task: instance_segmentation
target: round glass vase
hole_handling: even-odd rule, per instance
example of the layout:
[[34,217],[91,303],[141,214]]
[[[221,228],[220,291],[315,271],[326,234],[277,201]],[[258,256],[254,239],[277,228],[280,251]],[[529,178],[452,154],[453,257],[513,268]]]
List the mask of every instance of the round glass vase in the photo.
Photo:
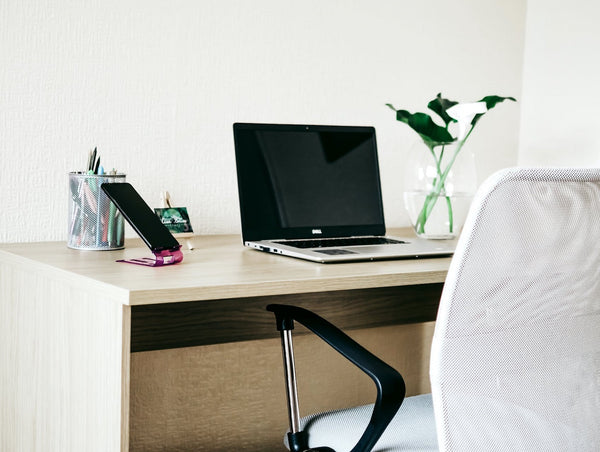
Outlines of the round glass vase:
[[462,228],[477,186],[476,168],[473,153],[469,151],[468,146],[455,143],[437,146],[431,149],[421,141],[412,147],[406,162],[404,178],[404,203],[417,236],[429,239],[451,239],[458,236]]

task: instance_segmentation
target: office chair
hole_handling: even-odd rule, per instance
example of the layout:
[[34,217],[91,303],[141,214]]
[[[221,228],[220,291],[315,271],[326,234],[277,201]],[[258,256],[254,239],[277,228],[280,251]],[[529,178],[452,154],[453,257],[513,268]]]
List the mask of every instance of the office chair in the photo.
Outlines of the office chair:
[[[404,384],[401,375],[316,314],[294,306],[271,305],[266,308],[274,313],[282,337],[291,425],[287,441],[292,451],[306,450],[367,452],[418,451],[600,451],[600,169],[515,169],[502,170],[489,178],[476,194],[447,275],[437,317],[430,361],[431,394],[404,398]],[[378,397],[373,405],[299,418],[291,336],[294,320],[306,326],[374,379]]]

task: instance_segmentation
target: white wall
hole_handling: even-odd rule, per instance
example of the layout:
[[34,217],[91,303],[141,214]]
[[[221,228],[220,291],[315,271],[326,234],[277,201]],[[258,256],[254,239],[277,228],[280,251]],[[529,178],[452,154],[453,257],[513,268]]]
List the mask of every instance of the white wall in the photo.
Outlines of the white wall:
[[600,15],[600,3],[593,0],[574,0],[567,2],[559,0],[528,0],[525,59],[523,81],[522,122],[520,140],[519,164],[526,165],[571,166],[600,166],[600,91],[597,87],[600,77],[600,32],[598,26]]
[[[51,240],[66,240],[67,171],[84,169],[88,151],[97,145],[105,167],[122,170],[151,205],[158,205],[160,190],[168,189],[177,204],[188,206],[195,231],[202,233],[239,232],[239,222],[231,123],[241,121],[373,125],[377,128],[386,218],[389,227],[409,224],[401,202],[402,155],[416,138],[405,125],[396,122],[384,103],[421,111],[439,91],[456,100],[469,101],[491,94],[521,96],[522,64],[525,27],[525,2],[521,0],[470,0],[417,2],[398,0],[305,0],[299,3],[281,0],[134,0],[95,0],[79,1],[1,0],[0,13],[0,242]],[[517,162],[520,104],[501,105],[480,122],[471,144],[478,157],[479,177]]]

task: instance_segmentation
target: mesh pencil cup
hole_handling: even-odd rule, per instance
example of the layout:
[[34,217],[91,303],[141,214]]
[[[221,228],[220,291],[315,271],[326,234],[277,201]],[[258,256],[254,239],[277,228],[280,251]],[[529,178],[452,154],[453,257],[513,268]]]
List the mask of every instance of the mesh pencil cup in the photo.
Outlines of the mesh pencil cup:
[[70,172],[69,177],[69,202],[67,247],[85,250],[112,250],[124,248],[124,221],[122,216],[100,187],[102,183],[125,182],[126,174],[106,175],[89,175],[84,173]]

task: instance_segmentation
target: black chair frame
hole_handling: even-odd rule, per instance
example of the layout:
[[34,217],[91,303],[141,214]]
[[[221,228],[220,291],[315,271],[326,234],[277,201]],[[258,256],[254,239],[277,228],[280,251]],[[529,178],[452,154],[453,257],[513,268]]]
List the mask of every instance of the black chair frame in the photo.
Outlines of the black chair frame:
[[363,434],[351,452],[370,452],[377,442],[401,406],[406,392],[405,382],[400,373],[367,350],[335,326],[316,314],[300,307],[276,304],[269,304],[267,310],[275,313],[277,328],[281,335],[282,351],[284,362],[290,430],[288,434],[289,447],[292,452],[336,452],[328,447],[308,448],[308,434],[300,428],[300,420],[292,337],[294,326],[294,320],[303,325],[326,342],[334,349],[368,375],[376,385],[377,396],[371,418]]

